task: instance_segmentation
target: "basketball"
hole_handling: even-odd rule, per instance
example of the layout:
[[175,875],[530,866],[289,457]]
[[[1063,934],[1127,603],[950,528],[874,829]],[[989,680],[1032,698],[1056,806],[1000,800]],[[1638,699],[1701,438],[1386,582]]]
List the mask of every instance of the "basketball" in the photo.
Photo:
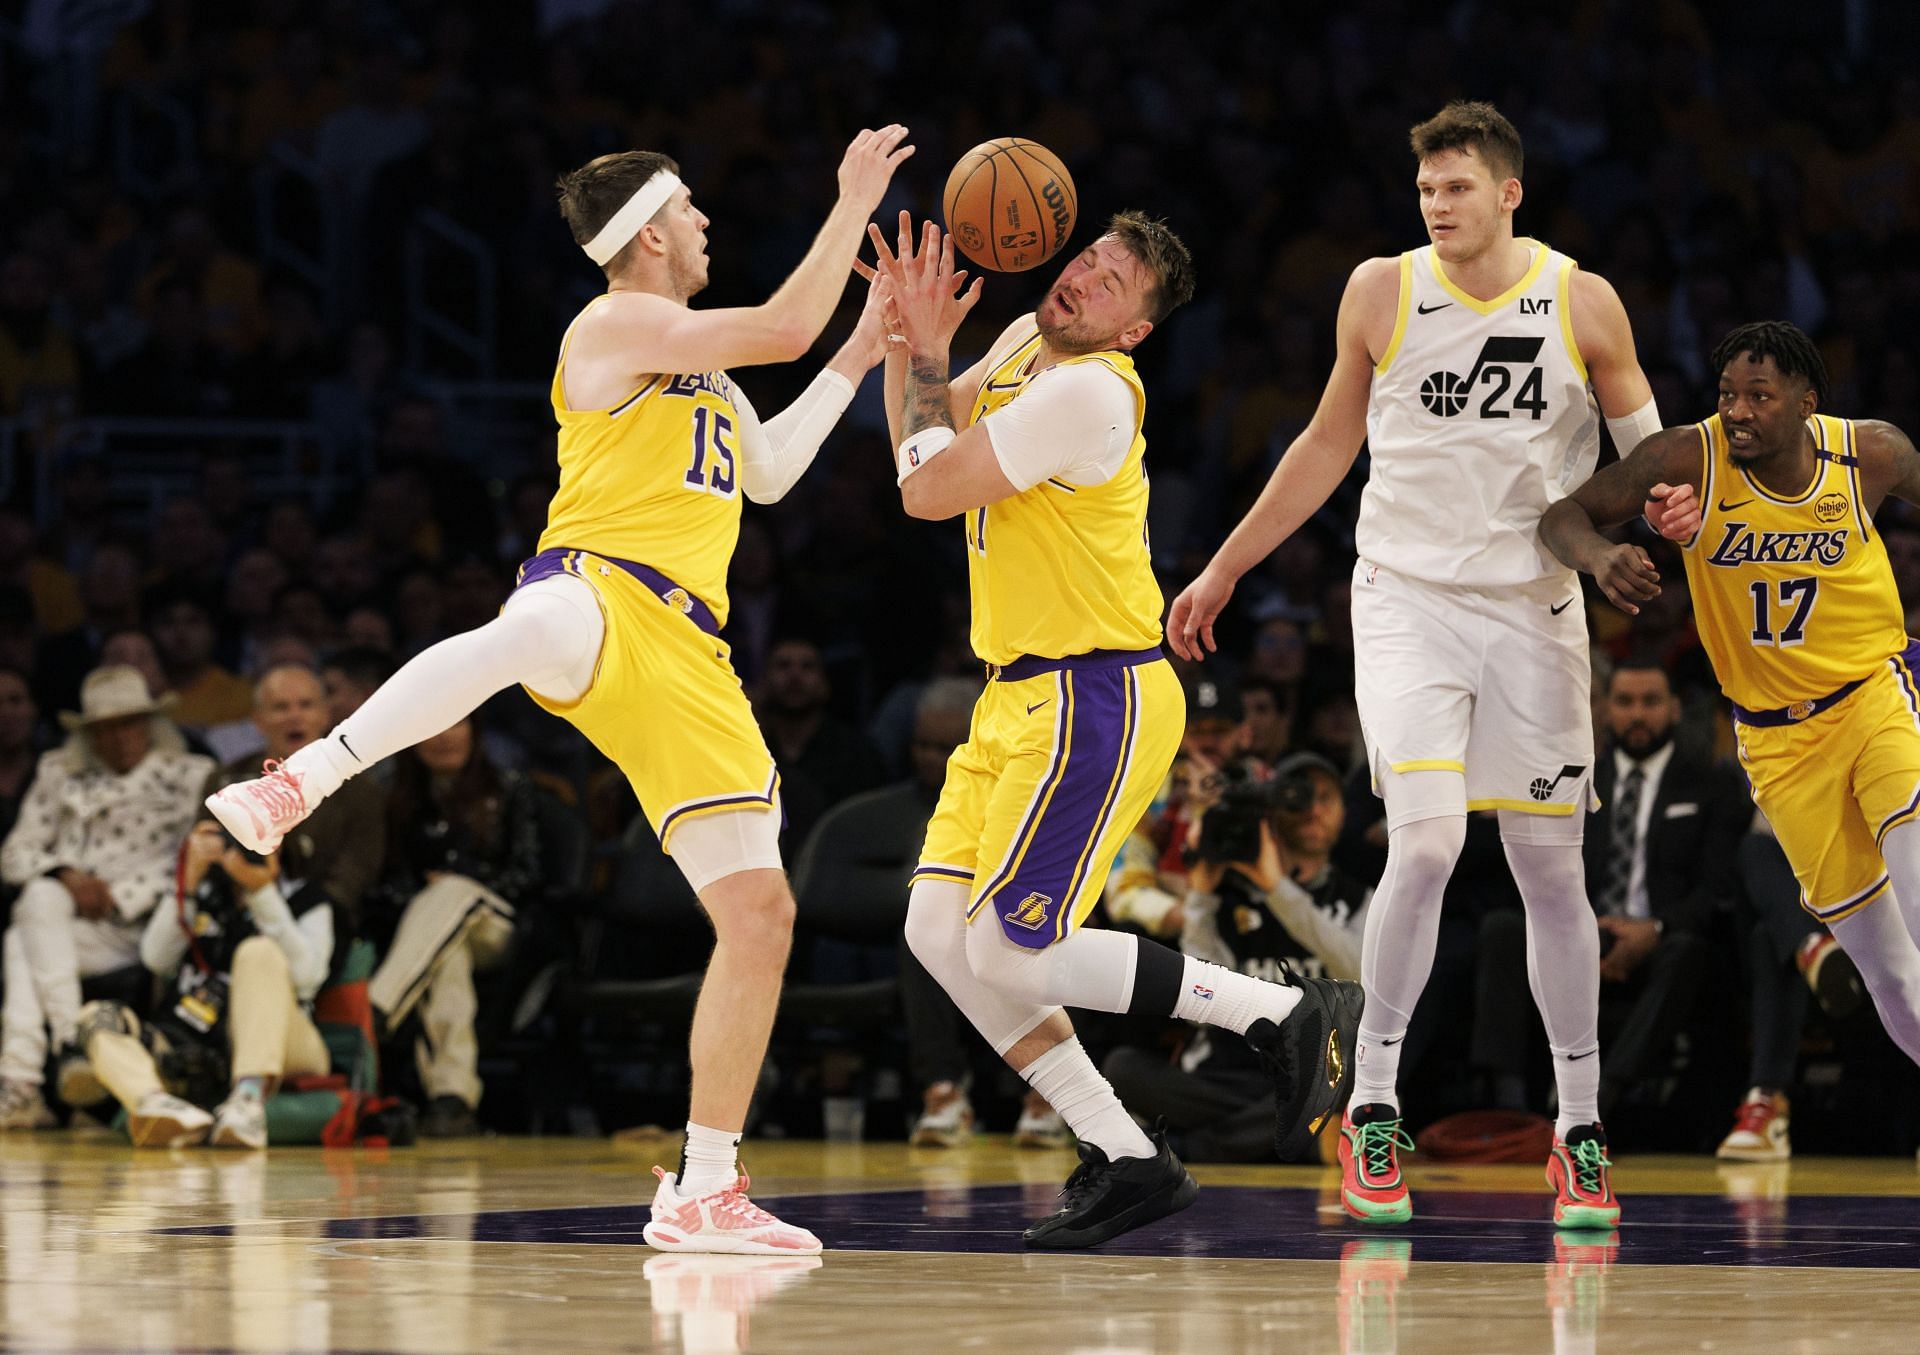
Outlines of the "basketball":
[[999,272],[1020,272],[1034,268],[1054,256],[1068,241],[1077,217],[1077,194],[1070,174],[1056,155],[1037,143],[1017,137],[1002,137],[980,144],[963,155],[951,171],[942,197],[948,231],[964,256],[981,267]]

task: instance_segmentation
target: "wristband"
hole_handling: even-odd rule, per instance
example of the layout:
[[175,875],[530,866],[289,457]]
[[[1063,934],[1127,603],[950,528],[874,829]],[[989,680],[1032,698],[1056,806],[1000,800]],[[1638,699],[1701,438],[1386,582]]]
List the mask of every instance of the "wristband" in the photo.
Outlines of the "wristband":
[[896,464],[900,483],[955,440],[956,434],[952,427],[936,426],[922,430],[906,439],[900,446],[896,454]]

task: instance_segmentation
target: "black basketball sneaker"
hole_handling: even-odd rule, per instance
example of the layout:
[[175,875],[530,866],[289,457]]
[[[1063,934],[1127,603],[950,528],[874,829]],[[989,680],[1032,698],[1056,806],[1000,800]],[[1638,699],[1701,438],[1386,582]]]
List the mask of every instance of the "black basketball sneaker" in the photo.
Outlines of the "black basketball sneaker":
[[1102,1150],[1084,1141],[1077,1146],[1081,1162],[1065,1183],[1061,1210],[1028,1228],[1023,1235],[1026,1246],[1038,1249],[1076,1249],[1096,1246],[1124,1233],[1182,1210],[1192,1204],[1198,1192],[1197,1184],[1168,1146],[1163,1125],[1151,1137],[1158,1150],[1153,1157],[1110,1160]]
[[1282,1024],[1257,1019],[1247,1030],[1246,1038],[1274,1079],[1277,1111],[1275,1146],[1281,1161],[1296,1161],[1308,1156],[1316,1137],[1330,1119],[1337,1118],[1352,1089],[1356,1037],[1364,1001],[1362,987],[1354,982],[1294,975],[1292,981],[1302,992],[1301,1002]]

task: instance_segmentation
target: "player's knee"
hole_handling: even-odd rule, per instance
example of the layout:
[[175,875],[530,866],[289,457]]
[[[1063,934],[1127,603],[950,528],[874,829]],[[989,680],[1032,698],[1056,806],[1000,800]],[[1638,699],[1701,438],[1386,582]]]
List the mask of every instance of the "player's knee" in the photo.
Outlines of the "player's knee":
[[1050,954],[1047,950],[1031,950],[1013,944],[987,919],[967,928],[966,955],[968,967],[978,981],[1003,997],[1029,1005],[1048,1005]]
[[1444,881],[1450,876],[1464,844],[1466,824],[1463,816],[1447,815],[1408,823],[1394,830],[1389,839],[1389,858],[1396,871],[1425,882]]
[[783,957],[790,945],[796,914],[795,901],[783,873],[772,871],[748,871],[724,878],[701,891],[701,898],[721,942],[779,952]]

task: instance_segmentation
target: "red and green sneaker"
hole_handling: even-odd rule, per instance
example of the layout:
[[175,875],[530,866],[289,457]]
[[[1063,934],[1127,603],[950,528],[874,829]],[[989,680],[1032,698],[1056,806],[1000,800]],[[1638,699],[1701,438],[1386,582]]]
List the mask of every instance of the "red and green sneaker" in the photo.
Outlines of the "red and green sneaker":
[[1619,1223],[1621,1207],[1609,1184],[1605,1132],[1599,1123],[1573,1127],[1564,1140],[1556,1137],[1546,1169],[1547,1182],[1557,1193],[1553,1220],[1558,1227],[1570,1229],[1611,1229]]
[[1405,1133],[1397,1109],[1387,1104],[1371,1103],[1350,1108],[1343,1120],[1338,1156],[1342,1171],[1342,1203],[1348,1215],[1364,1223],[1393,1224],[1407,1222],[1413,1216],[1410,1195],[1397,1160],[1397,1150],[1413,1151],[1415,1145]]

